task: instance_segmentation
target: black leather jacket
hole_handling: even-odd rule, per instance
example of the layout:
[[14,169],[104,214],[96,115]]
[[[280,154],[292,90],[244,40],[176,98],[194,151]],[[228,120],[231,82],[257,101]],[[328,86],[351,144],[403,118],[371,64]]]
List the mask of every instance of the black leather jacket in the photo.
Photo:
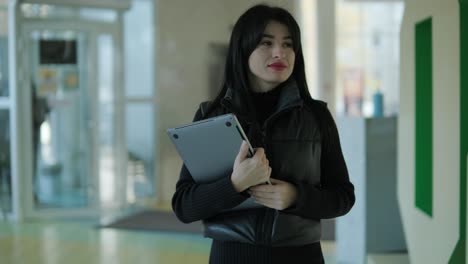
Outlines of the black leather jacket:
[[[327,195],[321,193],[321,166],[322,144],[321,135],[312,103],[321,105],[316,107],[326,108],[325,104],[318,101],[304,102],[299,94],[299,90],[293,82],[283,87],[274,113],[268,118],[262,126],[256,125],[249,114],[242,108],[242,102],[235,90],[228,90],[220,105],[207,112],[207,103],[202,103],[201,107],[202,119],[227,113],[235,113],[250,138],[255,138],[256,144],[264,147],[272,169],[271,177],[292,183],[297,187],[301,199],[326,199]],[[280,246],[296,246],[309,244],[319,241],[321,236],[321,229],[320,220],[323,216],[318,213],[309,214],[306,207],[298,208],[293,207],[280,211],[267,208],[222,212],[202,220],[205,226],[205,236],[217,240],[242,242],[259,245]],[[354,190],[346,172],[338,187],[330,186],[332,195],[336,201],[325,217],[335,217],[348,212],[354,203]],[[318,211],[321,205],[319,201],[314,201]],[[308,194],[311,187],[314,191],[313,197]]]

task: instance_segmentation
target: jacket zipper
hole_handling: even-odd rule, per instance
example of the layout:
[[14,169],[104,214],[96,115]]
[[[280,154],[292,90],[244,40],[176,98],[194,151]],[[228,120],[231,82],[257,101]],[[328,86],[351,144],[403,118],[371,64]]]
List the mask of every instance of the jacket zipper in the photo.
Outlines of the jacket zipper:
[[[275,215],[277,214],[277,209],[266,208],[266,209],[262,218],[262,235],[261,240],[267,245],[271,245],[273,227]],[[265,153],[269,153],[269,147],[268,145],[270,141],[268,136],[269,126],[273,120],[277,119],[281,114],[284,114],[292,110],[295,106],[292,106],[275,113],[273,115],[266,119],[261,130],[262,137],[262,141],[265,151]]]
[[[277,213],[277,209],[265,208],[263,213],[259,214],[259,218],[256,227],[257,225],[256,239],[259,239],[260,244],[267,245],[271,244],[274,219],[274,215]],[[266,119],[261,129],[262,138],[262,142],[266,153],[269,153],[268,146],[268,136],[267,132],[269,127],[268,125],[275,119],[280,115],[286,113],[292,109],[296,107],[296,104],[285,109],[283,109],[275,113],[271,116]],[[230,103],[225,102],[221,104],[228,110],[232,112],[233,109]]]
[[[261,235],[262,234],[261,238],[262,242],[266,245],[270,245],[271,243],[271,234],[273,223],[273,219],[271,216],[275,209],[267,208],[266,207],[262,217],[263,218],[261,223],[262,227],[261,229],[262,231]],[[266,126],[265,127],[266,121],[264,125],[264,128],[260,131],[262,136],[262,143],[265,150],[265,153],[269,153],[269,149],[268,142]]]

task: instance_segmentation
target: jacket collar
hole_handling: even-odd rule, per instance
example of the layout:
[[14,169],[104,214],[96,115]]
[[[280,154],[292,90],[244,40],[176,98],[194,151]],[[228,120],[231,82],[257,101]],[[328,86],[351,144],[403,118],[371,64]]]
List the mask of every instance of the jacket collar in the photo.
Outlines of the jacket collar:
[[298,106],[302,106],[303,104],[303,100],[300,95],[299,89],[295,80],[290,80],[283,84],[283,87],[277,87],[282,89],[276,108],[275,112],[279,112],[286,109]]
[[[299,89],[297,86],[296,81],[291,79],[280,85],[282,86],[274,89],[282,89],[282,90],[279,96],[278,102],[275,109],[274,114],[290,108],[303,105],[303,100],[300,95]],[[242,92],[233,88],[229,87],[223,99],[223,105],[226,106],[236,114],[244,117],[249,116],[249,114],[244,106]]]

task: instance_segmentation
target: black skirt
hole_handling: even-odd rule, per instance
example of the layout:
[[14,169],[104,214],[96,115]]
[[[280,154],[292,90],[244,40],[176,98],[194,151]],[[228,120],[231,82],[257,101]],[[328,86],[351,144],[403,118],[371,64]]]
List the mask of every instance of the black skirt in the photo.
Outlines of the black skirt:
[[214,264],[271,264],[279,263],[294,264],[325,264],[322,252],[320,242],[315,243],[302,246],[288,247],[274,247],[253,245],[244,243],[234,242],[226,242],[214,240],[212,243],[209,264]]

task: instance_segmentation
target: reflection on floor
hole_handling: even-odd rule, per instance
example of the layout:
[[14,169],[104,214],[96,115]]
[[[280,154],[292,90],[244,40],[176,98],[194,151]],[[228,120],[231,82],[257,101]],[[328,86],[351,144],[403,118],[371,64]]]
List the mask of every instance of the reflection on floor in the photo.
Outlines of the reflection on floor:
[[[0,259],[2,264],[24,263],[31,264],[76,264],[111,263],[116,264],[163,263],[178,264],[176,263],[195,264],[208,263],[208,258],[211,241],[198,235],[190,235],[173,233],[129,231],[96,228],[94,223],[80,222],[36,222],[16,224],[0,221]],[[368,263],[383,264],[409,263],[406,255],[380,255],[370,257]],[[335,243],[323,241],[323,250],[326,257],[326,263],[335,263]]]

